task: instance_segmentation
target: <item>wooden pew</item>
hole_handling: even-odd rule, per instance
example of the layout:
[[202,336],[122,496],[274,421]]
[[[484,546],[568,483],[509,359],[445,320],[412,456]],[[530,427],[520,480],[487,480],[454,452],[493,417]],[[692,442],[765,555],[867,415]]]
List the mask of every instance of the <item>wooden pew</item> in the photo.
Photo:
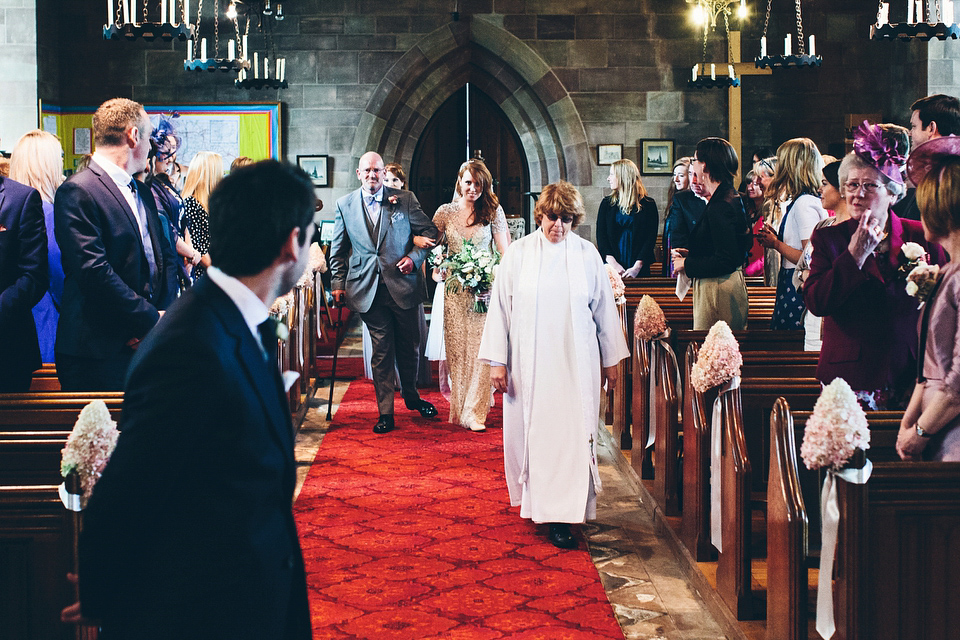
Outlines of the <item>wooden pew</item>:
[[44,363],[42,367],[34,372],[31,383],[30,391],[60,391],[60,385],[55,365],[51,363]]
[[678,467],[679,439],[682,420],[680,414],[681,390],[681,378],[677,360],[669,343],[664,341],[655,344],[651,350],[650,377],[653,398],[652,427],[655,431],[654,456],[654,474],[653,495],[667,516],[680,514]]
[[631,453],[631,465],[639,478],[646,479],[653,479],[653,471],[651,451],[646,447],[653,424],[651,418],[651,408],[650,379],[651,375],[650,358],[651,343],[647,341],[633,340],[631,371],[631,414],[630,418],[632,442]]

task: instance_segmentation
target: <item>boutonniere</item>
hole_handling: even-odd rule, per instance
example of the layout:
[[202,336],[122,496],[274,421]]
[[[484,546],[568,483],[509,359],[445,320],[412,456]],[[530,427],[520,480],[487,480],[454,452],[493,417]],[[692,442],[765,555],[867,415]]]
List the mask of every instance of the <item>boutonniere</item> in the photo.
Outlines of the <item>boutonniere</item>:
[[934,289],[939,278],[939,265],[931,265],[921,262],[919,265],[913,268],[906,278],[906,290],[907,294],[918,299],[921,308],[925,303]]
[[396,205],[398,201],[398,195],[395,194],[388,197],[388,202],[392,205]]
[[282,322],[278,322],[276,325],[276,335],[279,340],[283,342],[286,342],[289,336],[289,331],[286,323]]
[[921,265],[925,266],[929,264],[929,257],[925,249],[917,243],[913,242],[906,242],[902,246],[900,255],[897,257],[900,264],[898,271],[903,278],[907,280],[911,274],[917,267]]

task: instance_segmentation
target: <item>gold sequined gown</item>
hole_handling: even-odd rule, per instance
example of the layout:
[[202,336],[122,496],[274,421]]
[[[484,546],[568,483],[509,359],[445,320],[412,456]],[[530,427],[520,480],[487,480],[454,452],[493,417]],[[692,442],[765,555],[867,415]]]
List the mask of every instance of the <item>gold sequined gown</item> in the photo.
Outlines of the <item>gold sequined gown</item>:
[[[488,363],[477,360],[486,314],[473,311],[474,295],[468,292],[454,292],[447,290],[444,296],[444,336],[447,364],[451,380],[450,407],[449,422],[467,427],[483,425],[489,410],[491,394],[491,387]],[[446,234],[447,248],[451,255],[460,251],[464,240],[470,240],[476,247],[496,249],[493,233],[508,232],[508,228],[503,210],[499,207],[491,224],[466,227],[457,202],[440,206],[433,219],[434,224]]]

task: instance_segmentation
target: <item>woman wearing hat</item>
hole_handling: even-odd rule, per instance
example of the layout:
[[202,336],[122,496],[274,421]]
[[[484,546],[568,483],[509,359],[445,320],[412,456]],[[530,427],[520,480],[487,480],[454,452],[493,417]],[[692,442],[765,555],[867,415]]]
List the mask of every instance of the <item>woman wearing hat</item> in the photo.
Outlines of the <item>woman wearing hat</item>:
[[902,250],[906,243],[916,243],[929,255],[931,264],[941,264],[946,260],[939,245],[925,240],[921,224],[901,219],[890,210],[905,190],[901,171],[908,146],[907,130],[895,125],[871,125],[865,122],[855,133],[854,151],[844,158],[839,169],[839,178],[852,219],[815,231],[812,238],[813,249],[809,275],[803,287],[804,301],[812,313],[823,318],[822,345],[816,375],[824,385],[841,376],[850,384],[865,408],[877,410],[904,406],[912,388],[916,371],[918,302],[906,293],[906,275],[911,262]]
[[[902,421],[897,443],[897,451],[903,460],[960,461],[960,355],[956,352],[960,339],[958,324],[960,317],[960,269],[956,260],[951,260],[939,270],[939,280],[931,279],[928,285],[919,287],[916,296],[924,300],[920,326],[920,339],[922,362],[914,391]],[[949,136],[931,140],[916,148],[911,155],[908,170],[911,181],[918,185],[916,195],[925,237],[940,244],[951,256],[960,256],[960,138]]]

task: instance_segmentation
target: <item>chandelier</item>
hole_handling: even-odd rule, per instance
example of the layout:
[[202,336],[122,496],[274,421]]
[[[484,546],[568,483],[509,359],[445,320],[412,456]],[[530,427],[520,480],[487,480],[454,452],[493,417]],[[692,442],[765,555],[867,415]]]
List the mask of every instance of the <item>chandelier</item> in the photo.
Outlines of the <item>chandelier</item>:
[[[741,23],[747,18],[748,13],[745,0],[687,0],[688,4],[693,4],[691,17],[695,25],[702,29],[702,62],[693,66],[688,86],[692,88],[720,88],[740,86],[740,78],[736,76],[730,44],[730,18],[734,11],[733,6],[737,5],[736,14]],[[709,32],[716,28],[719,17],[722,17],[727,40],[727,60],[720,63],[706,61]],[[719,68],[720,75],[716,74]]]
[[795,0],[795,7],[797,46],[795,52],[793,46],[793,33],[787,33],[784,39],[784,54],[771,56],[767,53],[767,36],[772,0],[768,0],[767,4],[763,31],[760,41],[760,55],[754,60],[757,68],[819,67],[822,63],[822,57],[817,55],[815,51],[815,36],[811,34],[807,42],[804,42],[804,33],[802,21],[801,0]]
[[193,30],[190,21],[190,0],[161,0],[151,3],[146,0],[106,0],[106,21],[103,28],[103,39],[110,40],[123,38],[131,41],[140,38],[150,41],[160,38],[166,41],[189,39],[193,37]]
[[929,11],[929,4],[924,0],[906,0],[906,21],[899,23],[890,23],[890,3],[881,1],[878,6],[876,23],[870,26],[870,39],[875,40],[888,40],[899,39],[904,41],[913,39],[927,41],[936,38],[942,41],[948,38],[957,39],[960,35],[960,27],[956,24],[954,0],[934,0],[934,11]]

